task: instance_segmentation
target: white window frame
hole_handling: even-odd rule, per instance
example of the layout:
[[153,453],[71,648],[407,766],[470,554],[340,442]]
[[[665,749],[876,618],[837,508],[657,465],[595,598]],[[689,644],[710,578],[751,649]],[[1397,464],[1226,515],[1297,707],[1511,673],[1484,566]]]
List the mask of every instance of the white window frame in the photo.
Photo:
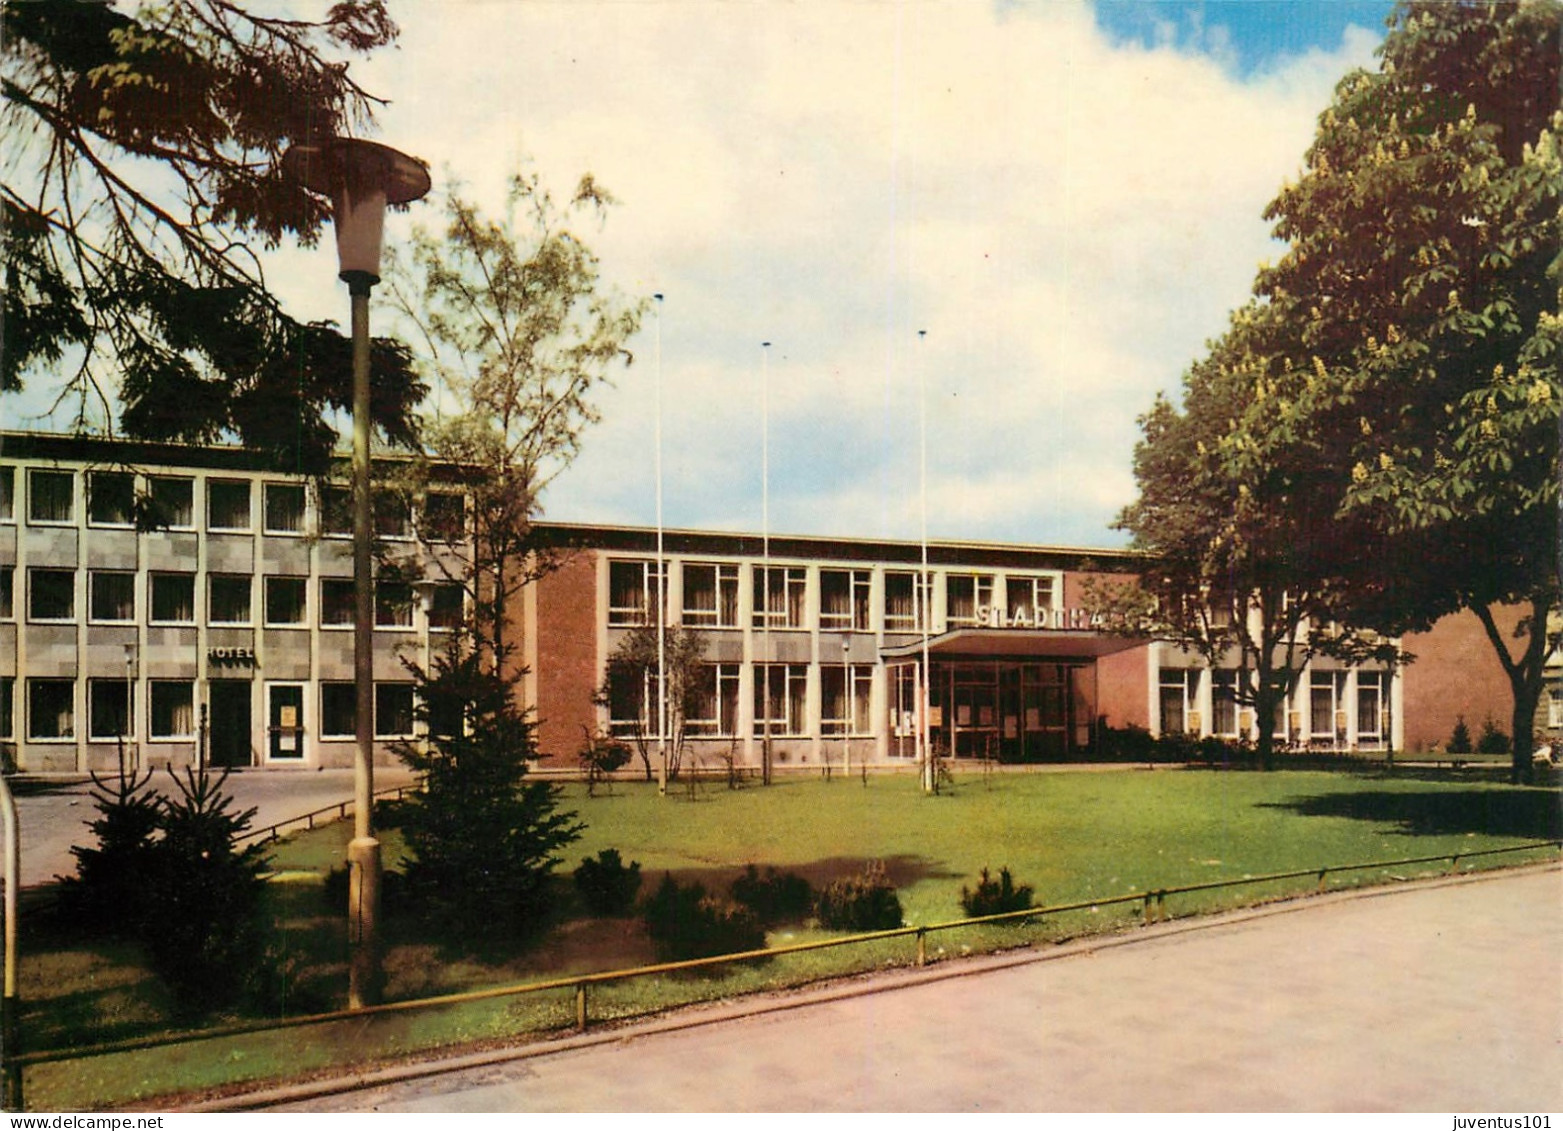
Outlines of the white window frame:
[[188,506],[188,518],[181,522],[170,520],[166,529],[181,531],[195,530],[195,481],[191,476],[149,475],[147,479],[147,491],[155,507],[161,508],[166,505],[166,500],[158,498],[160,484],[166,489],[168,485],[183,485],[189,493]]
[[[149,682],[148,703],[148,732],[150,741],[181,741],[195,739],[197,730],[196,711],[193,680],[153,680]],[[188,722],[186,730],[169,729],[165,733],[158,725],[161,706],[168,706],[160,701],[160,694],[167,695],[171,689],[183,689],[185,710]],[[176,702],[173,706],[173,715],[176,719],[180,705]]]
[[[206,528],[213,532],[251,532],[254,528],[254,498],[253,481],[243,479],[209,478],[205,482],[205,502]],[[234,488],[235,497],[239,493],[237,489],[242,489],[245,501],[243,525],[232,525],[220,524],[215,520],[212,512],[215,496],[225,492],[230,488]]]
[[[251,626],[254,622],[254,588],[252,575],[219,573],[208,574],[208,623],[215,626]],[[242,582],[247,594],[245,605],[245,615],[243,620],[234,620],[218,619],[218,602],[213,599],[213,592],[218,582]]]
[[[682,564],[682,617],[685,625],[702,628],[739,628],[740,566],[735,563],[686,562]],[[714,604],[711,608],[698,607],[690,604],[691,595],[697,589],[690,584],[691,574],[697,571],[709,571],[711,582],[710,593]],[[724,610],[730,611],[730,616],[724,617]],[[724,600],[726,594],[730,600]]]
[[[659,572],[659,563],[654,559],[630,559],[616,558],[608,562],[609,605],[608,612],[608,628],[646,627],[657,624],[658,606],[656,601],[657,579],[661,578],[661,609],[665,611],[667,594],[666,562],[662,563],[663,569]],[[639,604],[614,603],[618,588],[614,582],[615,569],[623,573],[638,568],[640,574],[638,586],[622,586],[625,592],[638,588]]]
[[[87,506],[89,527],[104,529],[134,529],[135,496],[136,480],[133,472],[97,470],[87,473]],[[94,484],[99,479],[115,481],[117,483],[129,482],[129,497],[125,516],[108,519],[98,518],[94,513]]]
[[[73,624],[77,622],[78,612],[75,601],[76,595],[75,589],[76,585],[75,570],[46,567],[28,567],[27,619],[29,623],[50,624]],[[40,616],[35,613],[35,587],[37,579],[44,574],[66,576],[70,578],[70,607],[64,616]]]
[[[62,679],[55,678],[29,677],[26,682],[27,740],[34,743],[74,743],[76,738],[78,707],[76,699],[76,680],[68,678]],[[68,728],[65,733],[42,735],[37,732],[37,705],[34,695],[35,691],[45,685],[69,687]]]
[[[946,625],[952,627],[976,627],[983,624],[983,611],[992,607],[995,584],[995,574],[973,571],[954,571],[945,573],[944,582],[946,597]],[[957,585],[969,585],[971,590],[972,610],[970,615],[957,615],[953,612],[955,589]]]
[[[262,615],[264,626],[268,628],[307,629],[309,618],[308,586],[306,577],[290,575],[274,575],[264,578]],[[273,585],[279,585],[284,583],[296,584],[302,594],[302,600],[299,619],[293,621],[272,621],[271,616],[271,590]]]
[[[930,573],[926,578],[921,571],[901,570],[887,570],[884,575],[885,602],[883,620],[885,633],[915,634],[923,632],[931,622],[931,596],[933,579]],[[898,583],[902,578],[909,579],[913,609],[911,616],[891,612],[891,582],[894,578]]]
[[[263,533],[270,536],[297,537],[305,535],[308,530],[308,493],[302,484],[278,482],[264,482],[262,488]],[[290,496],[296,494],[298,502],[297,524],[288,526],[275,525],[273,519],[273,492],[280,494],[286,492]]]
[[[753,666],[754,677],[753,704],[754,708],[753,735],[758,738],[797,738],[807,736],[808,690],[809,664],[782,663],[758,663]],[[767,718],[771,704],[770,687],[772,673],[781,673],[778,704],[781,714]]]
[[[135,571],[102,569],[93,569],[88,571],[88,624],[131,624],[136,622],[136,576]],[[125,615],[112,617],[99,616],[97,608],[98,601],[97,585],[99,578],[111,577],[129,580],[129,608]]]
[[[148,575],[148,623],[152,625],[188,627],[197,623],[197,611],[196,574],[182,571],[156,571]],[[189,602],[189,617],[184,619],[157,616],[159,582],[168,582],[173,580],[182,580],[188,588]]]
[[[820,568],[820,602],[819,625],[821,631],[841,633],[871,631],[872,589],[873,574],[869,568],[832,567]],[[836,579],[845,574],[846,612],[826,611],[826,576]]]
[[[753,598],[753,627],[774,630],[805,630],[809,627],[807,623],[807,568],[803,566],[755,564],[752,568],[751,581]],[[780,607],[773,610],[771,597],[780,596]]]
[[[73,471],[48,468],[29,468],[28,473],[28,497],[27,506],[28,524],[38,526],[74,526],[76,521],[76,481],[77,477]],[[69,494],[66,507],[67,513],[63,518],[39,518],[36,509],[39,481],[45,479],[66,479],[69,483]]]

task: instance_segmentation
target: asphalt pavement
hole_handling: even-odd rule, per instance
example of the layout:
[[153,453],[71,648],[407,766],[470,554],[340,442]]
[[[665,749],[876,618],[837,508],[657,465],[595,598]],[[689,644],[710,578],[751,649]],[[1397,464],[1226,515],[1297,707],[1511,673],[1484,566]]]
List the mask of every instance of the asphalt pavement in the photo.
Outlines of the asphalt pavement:
[[982,1112],[1450,1112],[1483,1114],[1563,1111],[1563,869],[1547,867],[1310,899],[1202,920],[1177,921],[1117,937],[873,978],[813,993],[751,998],[599,1034],[511,1051],[518,1059],[450,1062],[437,1074],[334,1095],[273,1094],[271,1110],[376,1112]]

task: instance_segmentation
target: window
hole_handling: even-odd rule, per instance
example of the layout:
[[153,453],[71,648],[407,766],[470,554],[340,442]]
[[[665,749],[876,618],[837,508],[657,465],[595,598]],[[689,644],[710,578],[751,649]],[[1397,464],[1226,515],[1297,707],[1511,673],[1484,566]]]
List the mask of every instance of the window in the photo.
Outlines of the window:
[[820,629],[826,631],[869,631],[871,570],[850,570],[822,569],[820,573]]
[[1563,728],[1563,684],[1555,684],[1547,688],[1547,728],[1552,729]]
[[[657,609],[666,604],[666,578],[662,575],[657,562],[644,560],[618,560],[609,562],[609,627],[638,627],[656,623]],[[661,602],[655,597],[660,591]]]
[[74,701],[75,683],[70,680],[44,679],[29,679],[28,684],[28,734],[30,739],[42,741],[69,739],[74,738]]
[[153,573],[150,578],[151,624],[195,624],[195,575],[188,573]]
[[0,466],[0,522],[9,522],[14,521],[15,515],[14,498],[15,486],[15,468],[11,466]]
[[1219,669],[1212,672],[1212,709],[1211,732],[1216,735],[1230,738],[1239,736],[1237,704],[1239,672],[1229,669]]
[[150,738],[155,739],[189,739],[195,736],[196,730],[192,683],[188,681],[152,681],[150,685]]
[[207,481],[208,527],[212,530],[227,530],[242,531],[251,529],[251,485],[248,481],[212,479]]
[[806,723],[806,703],[807,665],[797,664],[755,664],[754,705],[754,735],[797,736],[803,734]]
[[265,622],[269,625],[303,625],[306,621],[306,583],[303,578],[283,577],[270,577],[265,579]]
[[326,486],[321,489],[319,519],[322,534],[330,536],[351,536],[354,528],[354,512],[351,488],[339,486]]
[[350,578],[322,578],[320,584],[320,622],[322,626],[351,626],[355,624],[356,609],[355,581]]
[[126,679],[94,679],[89,681],[89,737],[96,739],[107,739],[131,734],[129,709],[130,689]]
[[1054,579],[1050,577],[1023,577],[1011,576],[1006,579],[1006,603],[1007,623],[1013,626],[1028,623],[1035,627],[1044,627],[1039,620],[1039,615],[1054,607]]
[[1162,668],[1160,672],[1159,689],[1159,716],[1160,734],[1167,735],[1198,732],[1197,712],[1193,709],[1197,672],[1188,669],[1172,668]]
[[462,584],[454,582],[441,582],[434,585],[431,596],[428,618],[429,628],[435,631],[452,630],[461,627],[465,614],[465,594]]
[[414,715],[413,706],[414,689],[412,683],[377,683],[374,688],[375,698],[375,736],[383,738],[397,738],[412,736]]
[[1361,746],[1381,747],[1389,737],[1389,717],[1386,673],[1382,671],[1359,671],[1357,675],[1357,741]]
[[158,525],[176,529],[189,529],[194,527],[193,493],[193,480],[188,478],[162,477],[150,477],[149,482],[149,496],[154,520]]
[[29,619],[36,621],[71,621],[75,618],[74,603],[75,573],[70,570],[42,569],[29,569]]
[[321,736],[328,738],[356,737],[356,688],[352,682],[328,682],[321,685]]
[[90,571],[89,576],[89,619],[94,622],[117,623],[133,622],[135,618],[135,574],[128,572]]
[[726,565],[698,563],[687,563],[682,566],[683,592],[683,619],[687,625],[701,627],[735,628],[739,626],[738,613],[739,567],[735,564]]
[[213,574],[209,579],[209,599],[208,622],[215,625],[222,624],[248,625],[252,618],[252,582],[249,576]]
[[11,739],[15,738],[14,715],[14,695],[15,681],[13,677],[4,676],[0,678],[0,739]]
[[0,566],[0,620],[11,619],[15,617],[14,594],[14,579],[15,571],[13,566]]
[[88,488],[88,516],[90,524],[110,526],[128,526],[134,523],[134,479],[131,474],[118,472],[94,472],[89,475]]
[[33,470],[29,474],[29,494],[28,511],[29,521],[35,523],[69,523],[74,521],[74,475],[68,472]]
[[926,623],[927,611],[927,589],[921,574],[906,572],[886,572],[885,577],[885,631],[895,633],[923,632]]
[[870,712],[873,670],[872,665],[822,665],[820,669],[821,681],[821,732],[825,737],[870,734]]
[[1309,723],[1309,738],[1311,742],[1332,746],[1345,738],[1345,683],[1348,673],[1344,671],[1315,671],[1310,674]]
[[303,485],[285,484],[265,484],[264,489],[264,529],[266,533],[300,534],[304,532],[306,499]]
[[753,596],[754,602],[753,623],[755,627],[782,628],[804,628],[804,618],[806,583],[806,570],[802,567],[754,566],[753,571]]
[[466,521],[465,510],[465,497],[460,493],[431,491],[426,496],[421,513],[424,538],[429,541],[456,542],[464,538]]
[[377,536],[385,538],[407,538],[411,530],[411,514],[409,505],[405,498],[392,493],[382,492],[374,496],[373,507],[374,532]]
[[412,589],[410,583],[382,580],[375,583],[375,623],[376,627],[411,628],[413,623],[412,600]]
[[739,696],[739,664],[702,664],[696,673],[691,691],[691,701],[686,713],[686,728],[689,735],[730,737],[737,733]]
[[615,665],[610,668],[608,680],[609,733],[618,736],[641,736],[655,733],[658,721],[658,681],[655,666]]
[[991,607],[993,595],[993,576],[984,574],[951,574],[946,576],[946,621],[953,626],[973,626],[978,624],[985,611]]

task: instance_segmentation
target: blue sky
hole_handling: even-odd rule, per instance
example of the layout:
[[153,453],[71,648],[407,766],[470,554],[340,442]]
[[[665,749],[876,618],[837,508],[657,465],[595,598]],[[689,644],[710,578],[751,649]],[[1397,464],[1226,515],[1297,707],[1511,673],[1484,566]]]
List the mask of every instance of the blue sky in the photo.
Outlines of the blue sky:
[[[602,419],[544,497],[547,518],[644,525],[654,522],[653,403],[664,388],[664,516],[672,526],[758,531],[767,508],[772,532],[916,539],[920,526],[918,418],[927,410],[929,532],[935,537],[1093,546],[1122,544],[1108,525],[1134,494],[1131,465],[1139,415],[1168,390],[1246,297],[1259,262],[1277,253],[1260,213],[1300,162],[1335,83],[1353,66],[1372,65],[1388,5],[1351,0],[1158,3],[1070,0],[998,5],[964,0],[734,4],[719,0],[392,3],[404,33],[398,48],[352,66],[363,86],[388,98],[377,137],[431,163],[437,193],[388,223],[389,240],[439,222],[438,197],[449,171],[492,213],[501,209],[506,176],[524,159],[561,195],[588,170],[620,200],[602,228],[581,232],[601,258],[606,284],[633,298],[663,292],[661,367],[654,366],[650,324],[634,346],[637,358],[597,400]],[[298,317],[347,320],[329,241],[268,256],[267,277]],[[48,382],[0,404],[5,427],[30,426]],[[762,500],[762,447],[769,450],[769,499]]]

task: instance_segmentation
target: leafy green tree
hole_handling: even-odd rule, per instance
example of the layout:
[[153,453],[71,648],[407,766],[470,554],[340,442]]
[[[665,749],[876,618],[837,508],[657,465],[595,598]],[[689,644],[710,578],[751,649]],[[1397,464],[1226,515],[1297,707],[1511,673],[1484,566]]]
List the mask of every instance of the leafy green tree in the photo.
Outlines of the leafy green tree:
[[[607,659],[605,681],[597,699],[631,721],[630,736],[643,763],[646,780],[675,781],[681,772],[688,736],[688,722],[708,684],[709,669],[705,662],[707,639],[703,632],[686,626],[668,625],[660,632],[654,624],[628,629]],[[659,669],[666,676],[666,741],[660,745],[660,761],[654,761],[663,710],[658,691]]]
[[[1329,489],[1343,520],[1377,531],[1382,552],[1356,553],[1357,583],[1344,596],[1351,621],[1393,633],[1422,628],[1446,613],[1469,608],[1481,621],[1513,688],[1514,779],[1531,778],[1532,728],[1546,657],[1559,644],[1547,621],[1559,602],[1557,563],[1559,372],[1559,212],[1563,178],[1559,149],[1560,8],[1556,0],[1411,0],[1396,7],[1377,71],[1347,75],[1322,118],[1301,178],[1285,187],[1266,213],[1289,248],[1278,264],[1261,272],[1257,290],[1286,313],[1299,342],[1287,387],[1319,466],[1338,469],[1339,483]],[[1517,605],[1524,610],[1516,634],[1506,639],[1494,610]],[[1272,430],[1273,419],[1250,411],[1239,426],[1262,434]]]
[[[1276,307],[1254,302],[1233,315],[1228,331],[1184,375],[1182,408],[1161,397],[1140,421],[1143,435],[1133,458],[1139,496],[1116,520],[1148,560],[1137,586],[1097,587],[1095,604],[1117,631],[1170,641],[1199,655],[1211,667],[1237,668],[1236,701],[1253,708],[1258,721],[1256,745],[1262,765],[1271,766],[1275,740],[1271,721],[1293,691],[1304,666],[1318,655],[1394,662],[1397,649],[1373,635],[1340,629],[1334,622],[1350,553],[1314,453],[1296,438],[1299,407],[1277,391],[1291,379],[1288,323]],[[1250,417],[1268,421],[1264,430],[1238,425]]]
[[[289,145],[367,128],[377,100],[354,83],[339,55],[367,53],[393,43],[397,33],[382,0],[341,0],[317,20],[264,16],[230,0],[175,0],[125,11],[108,3],[41,0],[0,6],[0,88],[4,91],[3,129],[13,151],[0,188],[0,222],[4,229],[6,349],[0,353],[0,391],[14,391],[40,370],[60,379],[55,406],[72,405],[79,430],[118,420],[128,434],[148,439],[208,442],[231,433],[290,469],[323,472],[336,438],[328,414],[351,403],[351,343],[330,323],[303,323],[286,313],[266,285],[256,252],[289,238],[313,245],[329,217],[329,205],[281,177],[278,159]],[[373,346],[374,417],[393,443],[413,440],[412,410],[422,393],[405,346],[383,339]]]

